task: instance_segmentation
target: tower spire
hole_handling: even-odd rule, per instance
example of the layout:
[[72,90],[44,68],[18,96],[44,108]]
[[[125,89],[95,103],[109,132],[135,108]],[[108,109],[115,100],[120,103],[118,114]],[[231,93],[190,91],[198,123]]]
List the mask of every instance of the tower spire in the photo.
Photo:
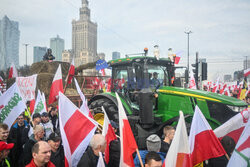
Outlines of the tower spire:
[[88,7],[88,2],[89,4],[88,0],[82,0],[82,7],[80,9],[80,20],[90,20],[90,9]]
[[88,2],[89,4],[88,0],[82,0],[82,7],[88,7]]

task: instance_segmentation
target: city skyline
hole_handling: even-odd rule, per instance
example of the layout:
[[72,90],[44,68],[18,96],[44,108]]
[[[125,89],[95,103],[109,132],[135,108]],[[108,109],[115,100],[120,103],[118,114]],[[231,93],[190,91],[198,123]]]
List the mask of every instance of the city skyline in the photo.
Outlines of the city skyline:
[[[244,56],[250,56],[250,49],[248,46],[250,42],[250,35],[249,31],[250,27],[249,19],[250,13],[250,2],[242,0],[238,1],[227,0],[217,1],[198,1],[192,0],[187,2],[183,0],[177,2],[160,0],[154,1],[147,0],[142,3],[130,0],[126,1],[116,0],[108,0],[108,2],[103,0],[89,0],[89,7],[91,10],[92,20],[98,24],[97,34],[98,46],[97,52],[104,52],[109,61],[113,51],[119,51],[122,58],[126,54],[142,52],[144,47],[148,47],[150,56],[153,54],[153,46],[157,44],[159,47],[161,56],[166,58],[168,48],[173,48],[173,52],[181,54],[180,66],[186,66],[187,62],[187,35],[183,32],[191,29],[190,40],[190,64],[194,63],[195,59],[195,52],[199,52],[200,58],[206,58],[208,63],[209,78],[216,79],[218,74],[233,74],[234,71],[243,69],[243,61],[247,58]],[[56,0],[52,2],[46,0],[37,2],[36,5],[29,0],[23,2],[15,0],[11,1],[3,0],[1,3],[0,17],[6,14],[10,19],[18,21],[20,25],[21,36],[20,38],[20,65],[25,64],[25,48],[21,44],[26,43],[32,44],[28,48],[28,56],[32,58],[32,46],[48,46],[49,38],[59,34],[65,41],[65,49],[71,49],[71,23],[73,19],[78,19],[79,11],[81,4],[81,0],[74,0],[70,1],[64,0]],[[17,10],[22,7],[26,10]]]

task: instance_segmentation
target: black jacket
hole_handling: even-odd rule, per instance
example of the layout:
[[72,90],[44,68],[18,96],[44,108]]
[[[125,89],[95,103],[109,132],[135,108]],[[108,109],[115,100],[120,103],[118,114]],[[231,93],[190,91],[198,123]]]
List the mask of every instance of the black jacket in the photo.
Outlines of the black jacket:
[[29,124],[25,121],[23,126],[19,126],[18,123],[16,123],[11,127],[9,135],[9,139],[8,142],[10,143],[14,143],[14,147],[10,150],[10,152],[9,156],[11,160],[11,166],[14,167],[20,167],[19,160],[20,162],[20,157],[23,153],[23,145],[24,145],[26,141],[25,140],[27,137],[25,131],[25,127],[26,129],[28,125]]
[[34,134],[32,134],[27,142],[25,143],[23,153],[23,159],[24,165],[25,165],[29,164],[32,159],[32,147],[33,147],[36,142],[37,144],[37,140],[34,139]]
[[99,156],[96,156],[93,151],[91,147],[88,147],[86,152],[84,153],[79,162],[77,166],[78,167],[96,167],[97,165]]
[[50,161],[57,167],[63,167],[65,166],[65,162],[64,151],[62,144],[58,149],[57,152],[55,152],[51,151],[51,156]]
[[166,142],[162,141],[161,143],[161,147],[160,152],[167,153],[169,149],[170,146],[171,145]]

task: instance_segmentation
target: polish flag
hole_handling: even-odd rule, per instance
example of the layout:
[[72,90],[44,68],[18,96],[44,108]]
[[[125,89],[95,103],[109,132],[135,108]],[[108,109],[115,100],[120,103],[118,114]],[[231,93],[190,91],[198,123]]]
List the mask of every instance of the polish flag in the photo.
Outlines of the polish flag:
[[190,77],[189,88],[192,89],[197,89],[195,79],[192,71],[191,70]]
[[59,63],[59,66],[54,77],[51,87],[50,91],[49,100],[49,104],[51,104],[56,101],[60,90],[63,94],[63,88],[62,77],[61,66]]
[[203,115],[198,106],[195,106],[195,111],[192,122],[191,127],[189,139],[190,148],[192,165],[195,165],[205,160],[212,158],[220,157],[226,153],[220,142],[216,136],[215,135],[212,129]]
[[121,143],[121,147],[120,162],[120,167],[135,167],[134,162],[132,154],[138,149],[136,142],[134,137],[128,120],[124,109],[122,103],[118,94],[116,93],[117,100],[118,102],[119,120],[120,139]]
[[250,68],[249,68],[245,70],[244,71],[244,76],[247,77],[250,73]]
[[234,139],[235,143],[237,143],[241,134],[245,127],[249,118],[250,118],[250,108],[249,108],[242,111],[236,115],[220,126],[214,130],[215,135],[220,139],[221,139],[225,136],[228,136]]
[[60,132],[61,134],[65,157],[65,166],[68,167],[76,167],[78,163],[86,149],[89,144],[89,143],[93,136],[98,125],[94,120],[88,117],[81,112],[80,109],[75,106],[63,93],[59,92],[59,118]]
[[183,113],[181,110],[179,113],[180,117],[179,120],[173,140],[171,144],[164,163],[165,165],[162,166],[167,167],[192,167],[191,161],[190,158],[190,148],[189,146],[187,133],[186,126],[184,118]]
[[216,83],[212,90],[213,93],[217,93],[217,92],[219,85],[219,76],[216,81]]
[[116,140],[117,138],[114,131],[112,127],[109,119],[107,114],[106,113],[104,108],[102,106],[102,109],[104,113],[104,121],[103,126],[102,135],[105,136],[106,142],[105,157],[105,161],[108,165],[109,161],[109,145],[112,140]]
[[9,73],[8,79],[14,78],[18,77],[18,73],[14,64],[15,63],[12,63],[10,68]]
[[219,94],[223,94],[227,86],[227,84],[224,84],[223,88],[221,89],[220,90]]
[[76,79],[74,77],[75,84],[78,94],[79,94],[82,101],[82,105],[81,105],[80,109],[83,113],[91,118],[93,118],[93,117],[90,111],[89,110],[87,103],[87,100],[81,90]]
[[74,59],[73,57],[72,62],[70,66],[67,78],[67,83],[70,84],[72,83],[72,80],[75,74],[75,67],[74,63]]
[[4,84],[3,79],[0,75],[0,83],[1,87],[4,87]]
[[180,57],[176,56],[175,59],[175,64],[178,64],[180,60]]
[[106,91],[109,92],[111,92],[112,80],[110,77],[108,80],[107,88]]
[[244,130],[241,135],[239,140],[231,157],[227,165],[227,167],[237,167],[235,166],[242,167],[249,167],[250,161],[250,121],[248,118],[248,123],[246,125]]

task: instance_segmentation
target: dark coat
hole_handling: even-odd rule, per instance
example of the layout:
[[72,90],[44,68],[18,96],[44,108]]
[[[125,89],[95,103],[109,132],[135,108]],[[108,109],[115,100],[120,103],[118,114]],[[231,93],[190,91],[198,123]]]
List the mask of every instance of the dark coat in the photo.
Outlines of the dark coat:
[[14,167],[20,167],[19,158],[20,160],[20,155],[24,154],[23,153],[23,145],[24,145],[26,141],[24,139],[28,138],[27,137],[25,132],[25,128],[27,128],[28,124],[25,120],[23,126],[19,126],[18,123],[16,123],[11,127],[9,135],[9,139],[8,142],[13,143],[14,143],[14,147],[10,150],[10,152],[9,156],[11,160],[11,166]]
[[27,142],[25,143],[23,153],[23,159],[24,165],[26,165],[30,163],[32,159],[32,147],[33,147],[36,142],[37,144],[37,140],[34,139],[34,134],[32,134]]
[[65,166],[65,162],[64,151],[62,144],[58,149],[57,152],[55,152],[51,151],[51,156],[50,161],[57,167],[63,167]]
[[78,167],[96,167],[98,162],[99,156],[96,156],[93,151],[91,147],[88,147],[87,151],[84,153],[79,162],[77,166]]
[[167,153],[169,149],[170,146],[171,145],[166,142],[162,141],[161,143],[161,147],[160,152],[162,152]]
[[109,151],[109,160],[108,167],[115,167],[119,166],[120,160],[120,140],[114,140],[110,142],[109,149],[110,153]]

